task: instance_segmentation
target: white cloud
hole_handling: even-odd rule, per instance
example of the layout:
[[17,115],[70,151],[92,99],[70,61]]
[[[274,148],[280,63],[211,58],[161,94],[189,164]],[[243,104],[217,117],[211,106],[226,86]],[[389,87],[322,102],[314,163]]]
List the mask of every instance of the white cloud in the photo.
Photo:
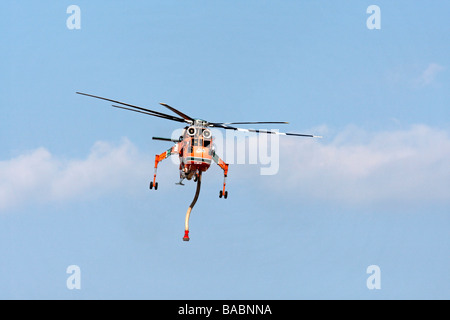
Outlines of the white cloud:
[[64,159],[56,157],[44,148],[39,148],[9,160],[0,162],[0,211],[23,204],[71,200],[86,197],[100,195],[121,188],[131,187],[143,173],[149,174],[152,164],[140,154],[131,142],[125,139],[118,146],[105,142],[96,142],[86,159]]
[[418,84],[424,86],[426,86],[432,83],[435,79],[438,73],[444,70],[444,67],[436,63],[430,63],[426,69],[425,69],[417,80]]
[[[357,127],[350,127],[331,138],[326,133],[324,139],[305,139],[280,137],[280,154],[279,173],[272,176],[257,176],[260,170],[249,170],[249,165],[230,165],[230,179],[248,179],[255,188],[259,187],[273,197],[285,195],[289,200],[304,202],[311,200],[325,204],[364,205],[389,204],[404,205],[438,203],[450,205],[450,134],[446,131],[423,125],[415,125],[408,129],[371,133]],[[22,205],[71,201],[111,194],[120,190],[139,190],[142,186],[142,181],[151,178],[153,168],[153,156],[141,154],[130,141],[124,140],[119,144],[96,142],[85,159],[66,159],[53,155],[43,147],[6,161],[0,161],[0,212]],[[328,128],[321,128],[321,132],[326,132]]]
[[[311,199],[334,203],[352,204],[445,202],[450,204],[450,135],[445,131],[422,125],[416,125],[407,130],[389,131],[361,135],[361,129],[351,128],[339,134],[331,141],[296,140],[290,139],[280,140],[281,156],[280,172],[271,183],[285,192],[297,194],[298,199]],[[357,136],[364,137],[358,141]]]
[[415,65],[406,65],[398,66],[388,71],[387,76],[387,82],[391,85],[397,86],[398,85],[405,85],[408,87],[416,89],[428,86],[436,82],[437,75],[446,69],[445,67],[435,62],[430,62],[425,68],[422,64],[421,66]]

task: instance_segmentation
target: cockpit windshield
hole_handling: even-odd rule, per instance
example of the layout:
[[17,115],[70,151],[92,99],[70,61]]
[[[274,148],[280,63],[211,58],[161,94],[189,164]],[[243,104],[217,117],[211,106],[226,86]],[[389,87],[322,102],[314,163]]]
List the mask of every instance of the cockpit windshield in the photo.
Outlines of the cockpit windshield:
[[209,147],[211,145],[211,141],[210,139],[196,138],[192,138],[191,141],[191,145],[194,146],[205,147]]
[[193,138],[193,140],[192,145],[195,146],[203,146],[203,139],[195,138]]

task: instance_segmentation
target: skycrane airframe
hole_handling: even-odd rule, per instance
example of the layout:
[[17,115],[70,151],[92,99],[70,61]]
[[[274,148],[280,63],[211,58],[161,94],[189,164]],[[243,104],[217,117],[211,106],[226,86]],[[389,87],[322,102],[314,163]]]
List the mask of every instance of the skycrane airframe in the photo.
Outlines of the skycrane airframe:
[[226,189],[226,182],[229,165],[222,160],[216,153],[213,146],[213,138],[210,128],[221,128],[227,130],[235,130],[243,132],[251,132],[303,137],[319,138],[321,137],[309,134],[287,133],[283,133],[275,131],[252,129],[245,129],[236,127],[233,125],[264,124],[286,124],[289,122],[242,122],[220,123],[206,121],[201,119],[193,118],[170,106],[164,103],[159,103],[177,115],[177,116],[170,115],[157,111],[102,97],[80,92],[75,92],[78,94],[111,102],[113,107],[123,109],[169,120],[187,124],[184,128],[182,135],[177,139],[157,137],[151,137],[154,140],[174,142],[173,146],[164,152],[155,156],[154,174],[152,180],[149,185],[150,189],[158,190],[158,183],[156,179],[158,164],[165,159],[173,155],[178,155],[180,162],[179,170],[180,180],[177,184],[182,185],[185,179],[197,181],[197,189],[194,199],[188,209],[185,220],[185,233],[183,239],[185,241],[189,241],[189,219],[191,211],[195,204],[199,195],[201,183],[202,173],[208,170],[213,161],[223,170],[224,176],[223,184],[222,188],[219,192],[219,198],[228,199],[228,192]]

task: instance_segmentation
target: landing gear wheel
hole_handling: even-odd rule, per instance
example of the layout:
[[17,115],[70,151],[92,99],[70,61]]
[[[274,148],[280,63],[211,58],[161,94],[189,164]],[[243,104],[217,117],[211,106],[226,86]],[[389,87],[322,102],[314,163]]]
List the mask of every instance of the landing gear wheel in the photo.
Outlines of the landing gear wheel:
[[223,194],[222,189],[219,193],[219,198],[222,198]]
[[225,191],[224,195],[224,199],[227,199],[228,195],[228,191]]
[[193,178],[194,182],[197,182],[198,178],[197,174],[194,174]]
[[156,191],[158,188],[158,182],[156,182],[153,186],[153,181],[151,181],[150,184],[149,188],[152,189],[154,188]]

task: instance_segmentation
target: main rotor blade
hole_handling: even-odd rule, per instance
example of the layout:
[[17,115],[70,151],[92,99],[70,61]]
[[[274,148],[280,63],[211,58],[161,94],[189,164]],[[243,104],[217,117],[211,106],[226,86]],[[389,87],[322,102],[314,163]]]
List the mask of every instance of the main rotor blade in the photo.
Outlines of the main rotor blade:
[[259,133],[274,134],[279,135],[294,136],[305,137],[318,138],[322,138],[322,136],[318,136],[309,134],[287,133],[272,131],[267,130],[249,129],[238,128],[224,125],[222,126],[219,125],[218,127],[229,130],[233,130],[243,132],[252,132]]
[[122,109],[136,112],[161,118],[170,120],[175,121],[181,122],[185,122],[183,119],[179,118],[180,119],[175,119],[171,117],[168,117],[151,113],[142,111],[129,108],[115,105],[112,105],[112,107],[118,108]]
[[79,92],[75,92],[78,94],[99,99],[100,99],[111,102],[116,103],[123,105],[140,110],[144,111],[152,115],[166,118],[167,119],[175,121],[179,121],[186,122],[182,119],[171,115],[166,114],[156,111],[140,107],[115,100],[110,99],[102,97],[84,93]]
[[221,125],[240,124],[238,125],[243,124],[289,124],[289,122],[231,122],[229,123],[211,123],[214,125]]
[[194,122],[194,119],[190,117],[178,110],[164,103],[159,103],[163,106],[164,106],[173,112],[180,116],[187,121],[191,121]]

